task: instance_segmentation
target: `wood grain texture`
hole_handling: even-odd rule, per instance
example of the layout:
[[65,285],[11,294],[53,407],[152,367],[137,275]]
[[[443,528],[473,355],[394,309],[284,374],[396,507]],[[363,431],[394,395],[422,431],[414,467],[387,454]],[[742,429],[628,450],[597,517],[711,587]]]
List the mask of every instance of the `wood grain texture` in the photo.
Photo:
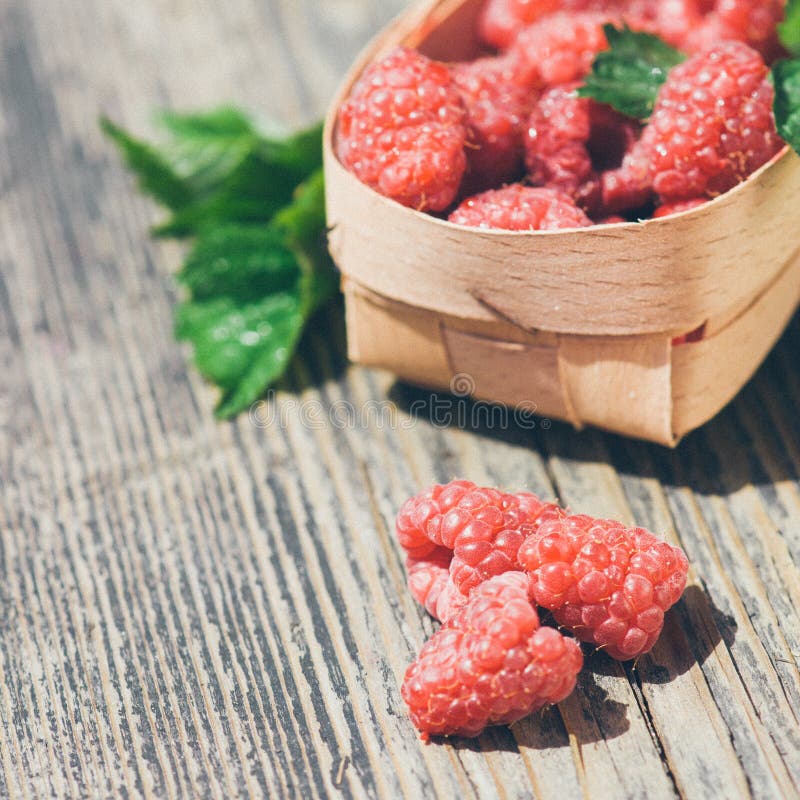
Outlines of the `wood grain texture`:
[[[446,400],[367,369],[346,368],[340,310],[320,317],[282,392],[230,425],[211,421],[213,394],[185,364],[185,353],[171,338],[175,247],[148,242],[145,230],[156,217],[97,130],[99,112],[145,132],[154,106],[201,107],[232,100],[295,125],[319,115],[358,48],[402,3],[328,0],[82,0],[10,0],[0,5],[0,353],[5,376],[0,383],[0,797],[296,798],[381,797],[553,798],[796,797],[800,786],[800,420],[800,324],[796,318],[771,357],[733,405],[674,452],[594,432],[579,434],[557,423],[515,424],[478,405]],[[633,667],[592,655],[575,694],[558,707],[472,742],[422,746],[406,718],[397,683],[414,652],[435,627],[404,590],[403,564],[391,531],[395,510],[420,485],[457,476],[560,498],[575,509],[649,525],[684,546],[693,564],[692,583],[655,650]]]

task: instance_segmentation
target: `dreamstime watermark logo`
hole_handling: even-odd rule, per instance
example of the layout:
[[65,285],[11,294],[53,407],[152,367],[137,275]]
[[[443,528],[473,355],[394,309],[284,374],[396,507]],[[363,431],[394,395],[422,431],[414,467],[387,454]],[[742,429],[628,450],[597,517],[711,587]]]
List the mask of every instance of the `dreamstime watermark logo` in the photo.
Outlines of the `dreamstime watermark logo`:
[[390,400],[371,400],[358,404],[342,399],[327,402],[318,398],[302,400],[276,395],[271,389],[266,398],[253,404],[249,411],[250,422],[255,428],[268,429],[276,426],[282,429],[298,425],[314,431],[332,428],[342,430],[354,429],[401,430],[412,428],[422,421],[438,429],[454,427],[461,429],[503,431],[515,428],[525,430],[550,430],[551,422],[548,418],[536,419],[537,404],[529,400],[510,407],[471,398],[479,391],[475,379],[467,373],[455,374],[450,383],[450,394],[433,393],[411,401],[403,409]]

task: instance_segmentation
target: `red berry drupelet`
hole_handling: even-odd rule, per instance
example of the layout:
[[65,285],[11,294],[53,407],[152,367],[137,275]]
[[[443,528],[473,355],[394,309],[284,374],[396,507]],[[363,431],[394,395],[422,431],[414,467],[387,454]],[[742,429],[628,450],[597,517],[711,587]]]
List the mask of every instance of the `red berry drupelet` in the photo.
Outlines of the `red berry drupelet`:
[[758,53],[740,42],[726,42],[714,46],[671,70],[665,84],[661,87],[650,123],[643,134],[642,141],[650,158],[650,174],[654,188],[664,203],[716,196],[730,189],[775,155],[784,146],[776,131],[772,112],[773,90],[767,76],[768,70]]
[[489,229],[500,229],[518,231],[552,230],[588,227],[593,223],[568,195],[550,188],[537,188],[513,184],[500,189],[487,191],[467,199],[450,215],[449,221],[461,225]]
[[549,704],[560,702],[573,691],[583,660],[578,644],[552,628],[540,627],[538,616],[529,599],[529,581],[522,572],[508,572],[483,583],[473,591],[467,604],[450,619],[423,647],[417,659],[407,670],[401,691],[413,722],[426,740],[432,735],[473,737],[490,725],[510,724]]
[[530,574],[533,596],[537,604],[553,612],[554,619],[578,637],[603,649],[613,658],[623,660],[635,658],[649,651],[655,643],[663,627],[664,613],[678,601],[686,585],[688,562],[684,553],[641,528],[627,528],[620,523],[583,516],[572,516],[545,521],[535,534],[525,541],[518,552],[519,565]]
[[451,68],[453,79],[461,92],[467,111],[468,138],[467,145],[468,172],[466,178],[472,191],[478,191],[503,184],[518,178],[522,166],[524,151],[523,139],[528,116],[539,95],[536,91],[514,81],[510,63],[506,57],[486,57],[472,62],[454,64]]
[[399,47],[369,67],[357,83],[339,111],[337,138],[337,154],[344,166],[363,182],[382,194],[417,210],[441,211],[451,205],[457,194],[466,166],[465,144],[467,139],[466,112],[460,93],[453,81],[448,68],[412,50]]

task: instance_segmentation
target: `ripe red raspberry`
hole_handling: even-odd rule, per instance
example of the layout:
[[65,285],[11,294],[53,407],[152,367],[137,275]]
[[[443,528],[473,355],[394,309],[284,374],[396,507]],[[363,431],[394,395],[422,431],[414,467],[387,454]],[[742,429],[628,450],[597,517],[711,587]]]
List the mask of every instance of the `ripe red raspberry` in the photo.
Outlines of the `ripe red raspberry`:
[[594,643],[614,658],[624,660],[635,658],[650,650],[663,628],[664,612],[680,599],[687,580],[688,563],[683,551],[663,541],[641,528],[628,529],[620,523],[583,516],[572,516],[545,522],[520,548],[517,562],[530,574],[533,596],[537,604],[552,611],[555,620],[582,640]]
[[783,53],[777,35],[777,25],[784,17],[784,0],[717,0],[711,12],[702,20],[701,24],[688,28],[682,44],[689,52],[696,53],[722,41],[733,40],[744,42],[761,53],[768,62]]
[[[454,543],[448,538],[449,543],[445,545],[440,534],[442,518],[451,510],[457,508],[463,500],[466,508],[468,501],[464,499],[479,488],[470,481],[455,480],[445,485],[435,485],[407,500],[398,512],[396,528],[400,544],[411,557],[419,559],[425,558],[434,552],[438,546],[443,546],[452,552]],[[429,534],[429,530],[437,531],[435,537]]]
[[560,9],[562,3],[558,0],[488,0],[485,5],[479,21],[479,32],[484,41],[488,44],[499,49],[504,49],[509,46],[520,29],[540,18]]
[[523,138],[528,116],[537,98],[535,90],[515,83],[508,58],[503,57],[485,57],[472,62],[456,64],[451,67],[452,76],[461,93],[467,109],[468,138],[467,147],[468,171],[466,178],[471,193],[498,186],[518,178],[521,170],[524,151]]
[[560,702],[572,692],[583,661],[579,645],[552,628],[540,628],[537,612],[530,604],[528,578],[521,572],[509,572],[482,583],[472,594],[466,606],[454,615],[423,647],[417,659],[407,670],[401,691],[413,722],[426,741],[432,735],[476,736],[488,725],[512,723],[548,704]]
[[640,139],[629,146],[618,168],[605,171],[600,178],[600,199],[602,211],[606,214],[634,210],[642,207],[652,199],[653,191],[649,168],[650,164],[648,151]]
[[659,0],[655,7],[650,30],[675,47],[682,48],[691,34],[702,26],[705,8],[702,0]]
[[432,553],[423,559],[408,558],[406,563],[409,589],[415,600],[425,607],[429,614],[441,622],[445,622],[460,608],[466,603],[467,597],[457,588],[450,575],[450,566],[453,556],[452,551],[442,547],[436,547]]
[[466,165],[465,145],[467,135],[464,104],[447,67],[406,48],[397,48],[366,70],[339,111],[337,138],[337,154],[342,163],[362,181],[384,195],[417,210],[444,210],[455,200]]
[[647,201],[650,192],[646,166],[634,174],[634,163],[630,154],[637,142],[640,127],[637,122],[615,111],[611,107],[576,95],[577,83],[547,90],[530,116],[526,138],[526,164],[531,182],[558,190],[572,197],[578,205],[595,215],[605,215],[637,207]]
[[[446,566],[456,590],[466,595],[478,584],[490,577],[519,568],[516,559],[517,550],[522,542],[536,530],[541,521],[563,514],[555,505],[543,502],[531,493],[508,494],[492,488],[484,488],[467,481],[454,481],[446,485],[436,485],[408,500],[399,511],[396,526],[400,543],[411,557],[408,563],[412,593],[436,617],[443,620],[445,615],[431,608],[438,603],[435,595],[445,589],[445,581],[437,582]],[[457,601],[457,597],[447,599],[447,604]],[[433,591],[433,600],[428,599]]]
[[515,82],[539,88],[564,85],[583,78],[590,71],[595,55],[609,47],[603,28],[604,24],[616,20],[607,14],[587,13],[555,13],[520,31],[509,50],[508,57],[513,66]]
[[542,521],[564,513],[554,505],[544,503],[534,495],[525,493],[514,495],[505,495],[500,505],[490,503],[479,509],[471,508],[466,516],[456,509],[448,513],[450,518],[445,523],[456,525],[456,514],[461,518],[460,530],[454,541],[454,551],[449,570],[453,582],[463,594],[468,594],[478,585],[489,578],[510,571],[518,570],[517,553],[523,541],[537,530]]
[[778,152],[783,145],[776,132],[772,111],[773,89],[767,77],[767,68],[757,52],[740,42],[725,42],[694,56],[672,70],[659,92],[652,118],[641,139],[651,158],[650,173],[654,188],[664,203],[722,194],[744,179]]
[[522,231],[551,230],[586,227],[593,223],[569,196],[551,189],[526,187],[519,184],[513,184],[498,190],[491,190],[467,199],[450,215],[449,221],[461,225],[490,229],[500,229]]

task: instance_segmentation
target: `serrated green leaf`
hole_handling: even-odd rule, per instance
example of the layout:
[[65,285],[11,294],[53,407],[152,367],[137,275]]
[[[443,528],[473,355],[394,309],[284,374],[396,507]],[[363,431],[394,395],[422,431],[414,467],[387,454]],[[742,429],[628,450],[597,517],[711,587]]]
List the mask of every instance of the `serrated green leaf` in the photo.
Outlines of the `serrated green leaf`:
[[194,299],[203,300],[223,296],[234,298],[242,302],[274,292],[284,291],[299,282],[300,272],[296,256],[287,244],[285,235],[281,232],[267,227],[246,225],[221,225],[210,230],[197,240],[177,277],[190,291]]
[[784,21],[778,25],[778,32],[781,43],[786,49],[790,53],[795,56],[800,55],[800,0],[788,0],[785,7],[784,17]]
[[191,202],[193,194],[190,188],[158,150],[124,131],[107,118],[102,118],[100,123],[103,131],[116,144],[129,168],[136,174],[141,189],[162,204],[173,210],[181,209]]
[[249,152],[234,169],[229,172],[212,193],[201,197],[174,214],[172,218],[154,230],[157,236],[183,237],[196,234],[209,227],[233,222],[240,223],[269,222],[276,212],[291,201],[296,187],[308,174],[300,169],[267,160],[261,153]]
[[774,106],[774,112],[778,133],[796,152],[800,153],[800,59],[777,61],[773,66],[772,73],[775,91]]
[[596,56],[591,72],[578,92],[580,97],[590,97],[600,102],[610,105],[622,113],[644,121],[650,116],[660,87],[664,82],[670,69],[685,60],[686,56],[657,37],[650,34],[632,31],[625,25],[621,30],[610,24],[603,26],[610,47]]
[[226,297],[203,301],[190,301],[179,305],[176,316],[176,336],[193,344],[195,362],[202,375],[224,390],[219,412],[222,417],[237,413],[259,398],[270,384],[282,374],[294,351],[305,322],[299,292],[296,288],[266,296],[243,305],[234,299]]
[[184,179],[196,198],[208,197],[224,186],[231,172],[238,169],[250,153],[259,146],[259,137],[250,119],[240,112],[229,108],[221,108],[208,113],[187,113],[161,112],[156,119],[170,135],[170,139],[162,146],[161,151],[176,173]]
[[134,139],[109,122],[105,127],[122,148],[131,167],[139,174],[143,188],[173,211],[173,217],[156,230],[161,235],[198,237],[177,277],[190,295],[176,310],[176,336],[192,345],[198,370],[223,391],[216,415],[225,419],[248,407],[283,373],[296,348],[306,322],[316,308],[335,294],[338,278],[327,251],[326,238],[321,125],[282,139],[262,133],[247,116],[234,109],[219,109],[206,114],[162,114],[161,121],[170,137],[157,148]]
[[304,297],[309,314],[330,300],[338,292],[339,278],[327,246],[324,176],[321,168],[296,189],[293,202],[280,211],[273,220],[272,226],[284,232],[288,242],[296,255],[301,269],[304,273]]

